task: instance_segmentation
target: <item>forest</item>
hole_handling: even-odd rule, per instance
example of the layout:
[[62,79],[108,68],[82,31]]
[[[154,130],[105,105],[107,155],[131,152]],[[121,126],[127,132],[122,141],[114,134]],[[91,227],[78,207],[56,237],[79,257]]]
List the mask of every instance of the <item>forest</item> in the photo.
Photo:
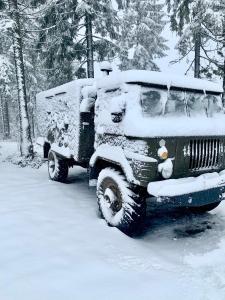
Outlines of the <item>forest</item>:
[[198,78],[207,78],[211,80],[221,80],[225,88],[225,0],[219,0],[119,0],[13,0],[0,0],[0,137],[4,139],[11,139],[19,141],[21,155],[28,156],[33,156],[33,149],[35,114],[35,97],[38,92],[81,78],[91,78],[95,76],[95,66],[98,62],[107,61],[115,63],[121,71],[132,69],[161,71],[156,62],[167,55],[168,45],[164,32],[167,25],[177,37],[178,42],[174,47],[179,55],[170,64],[178,64],[182,61],[186,61],[188,66],[185,74]]

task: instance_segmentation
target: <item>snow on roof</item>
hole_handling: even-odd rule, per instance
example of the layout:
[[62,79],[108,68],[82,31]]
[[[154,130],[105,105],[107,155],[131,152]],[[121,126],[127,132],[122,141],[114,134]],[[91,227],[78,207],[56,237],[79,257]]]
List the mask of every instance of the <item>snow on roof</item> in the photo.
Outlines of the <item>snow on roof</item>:
[[97,87],[100,88],[110,89],[119,87],[124,83],[141,83],[165,86],[169,88],[172,87],[176,87],[180,88],[197,90],[213,92],[219,93],[223,93],[223,89],[221,85],[217,83],[210,81],[183,76],[178,76],[167,73],[149,71],[137,70],[130,70],[128,71],[111,73],[108,77],[102,79],[97,83]]
[[113,70],[112,67],[111,63],[107,61],[104,61],[100,63],[100,70],[107,70],[112,71]]
[[93,79],[77,79],[57,87],[44,91],[41,92],[37,94],[37,97],[50,97],[62,94],[64,94],[71,91],[72,90],[77,88],[75,87],[80,87],[88,85],[92,85],[94,81]]

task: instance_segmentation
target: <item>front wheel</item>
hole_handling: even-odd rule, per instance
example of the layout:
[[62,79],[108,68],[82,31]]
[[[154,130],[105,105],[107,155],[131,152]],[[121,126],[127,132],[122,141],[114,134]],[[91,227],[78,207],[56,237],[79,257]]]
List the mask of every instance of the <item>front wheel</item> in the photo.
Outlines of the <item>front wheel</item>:
[[111,168],[104,168],[100,173],[98,178],[97,189],[97,196],[99,208],[100,212],[106,221],[110,226],[116,227],[123,232],[129,235],[136,233],[139,229],[145,217],[146,213],[146,203],[144,198],[139,193],[135,192],[131,188],[123,175],[122,175],[117,171]]
[[191,207],[189,208],[191,212],[196,213],[203,213],[208,212],[216,208],[221,202],[222,201],[218,201],[218,202],[213,203],[197,207]]
[[55,152],[51,151],[49,151],[48,160],[48,171],[50,179],[54,181],[65,182],[68,176],[68,165],[65,160],[58,158]]

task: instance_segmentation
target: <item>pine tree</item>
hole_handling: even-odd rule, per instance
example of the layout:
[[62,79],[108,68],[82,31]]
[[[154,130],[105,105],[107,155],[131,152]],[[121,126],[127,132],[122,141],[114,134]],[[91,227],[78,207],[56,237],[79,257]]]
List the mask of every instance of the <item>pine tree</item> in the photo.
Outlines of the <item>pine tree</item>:
[[85,52],[81,39],[81,43],[77,43],[75,40],[79,27],[79,17],[76,12],[77,4],[77,0],[52,1],[42,0],[35,0],[32,4],[37,7],[37,11],[42,11],[38,16],[38,21],[39,41],[36,46],[39,50],[39,54],[43,62],[42,65],[43,73],[47,75],[48,88],[59,85],[72,80],[76,75],[76,71],[74,68],[76,61],[81,61]]
[[183,59],[187,57],[190,53],[194,53],[194,58],[189,65],[187,72],[194,66],[194,77],[200,78],[202,73],[204,75],[204,69],[202,59],[202,51],[206,50],[209,39],[204,26],[210,19],[209,9],[212,2],[207,0],[167,0],[168,9],[171,15],[170,21],[171,21],[171,30],[177,32],[180,37],[177,47],[182,57],[174,62],[178,62]]
[[210,3],[207,13],[208,17],[206,21],[203,24],[205,31],[205,33],[210,41],[210,48],[208,49],[202,46],[203,54],[203,58],[207,63],[203,70],[204,74],[208,77],[219,76],[223,79],[223,86],[225,91],[225,0],[215,0]]
[[166,23],[164,18],[163,5],[156,0],[131,0],[129,1],[125,1],[123,8],[122,20],[121,21],[122,25],[120,46],[121,48],[120,53],[121,65],[121,69],[130,69],[135,68],[135,69],[158,70],[159,69],[155,62],[155,58],[161,58],[165,56],[165,50],[167,50],[166,41],[162,36],[162,32]]
[[[87,64],[87,77],[94,77],[94,60],[102,60],[106,58],[114,57],[118,46],[114,41],[117,36],[118,27],[117,12],[112,8],[111,0],[88,1],[78,0],[80,1],[70,0],[56,1],[57,5],[42,0],[42,2],[45,7],[44,12],[39,19],[41,24],[40,29],[40,38],[38,46],[43,60],[50,86],[58,85],[69,81],[77,77],[86,77],[83,67]],[[38,3],[41,0],[34,0]]]

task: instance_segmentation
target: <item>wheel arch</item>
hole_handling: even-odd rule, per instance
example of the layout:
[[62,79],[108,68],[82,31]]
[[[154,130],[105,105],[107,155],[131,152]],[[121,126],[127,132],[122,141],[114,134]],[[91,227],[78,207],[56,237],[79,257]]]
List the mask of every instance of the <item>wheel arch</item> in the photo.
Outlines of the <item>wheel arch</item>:
[[124,175],[127,181],[134,184],[139,184],[139,182],[134,178],[132,169],[131,168],[129,164],[129,170],[128,170],[127,165],[119,163],[121,162],[110,160],[108,159],[103,157],[97,156],[93,161],[92,159],[90,166],[89,179],[90,181],[95,180],[97,180],[100,172],[104,169],[110,167],[108,168],[112,168],[118,171],[123,175]]
[[103,169],[108,168],[113,168],[120,172],[121,172],[121,174],[125,175],[125,173],[121,165],[112,161],[104,159],[105,158],[97,157],[93,165],[90,166],[90,180],[97,179],[99,174]]

